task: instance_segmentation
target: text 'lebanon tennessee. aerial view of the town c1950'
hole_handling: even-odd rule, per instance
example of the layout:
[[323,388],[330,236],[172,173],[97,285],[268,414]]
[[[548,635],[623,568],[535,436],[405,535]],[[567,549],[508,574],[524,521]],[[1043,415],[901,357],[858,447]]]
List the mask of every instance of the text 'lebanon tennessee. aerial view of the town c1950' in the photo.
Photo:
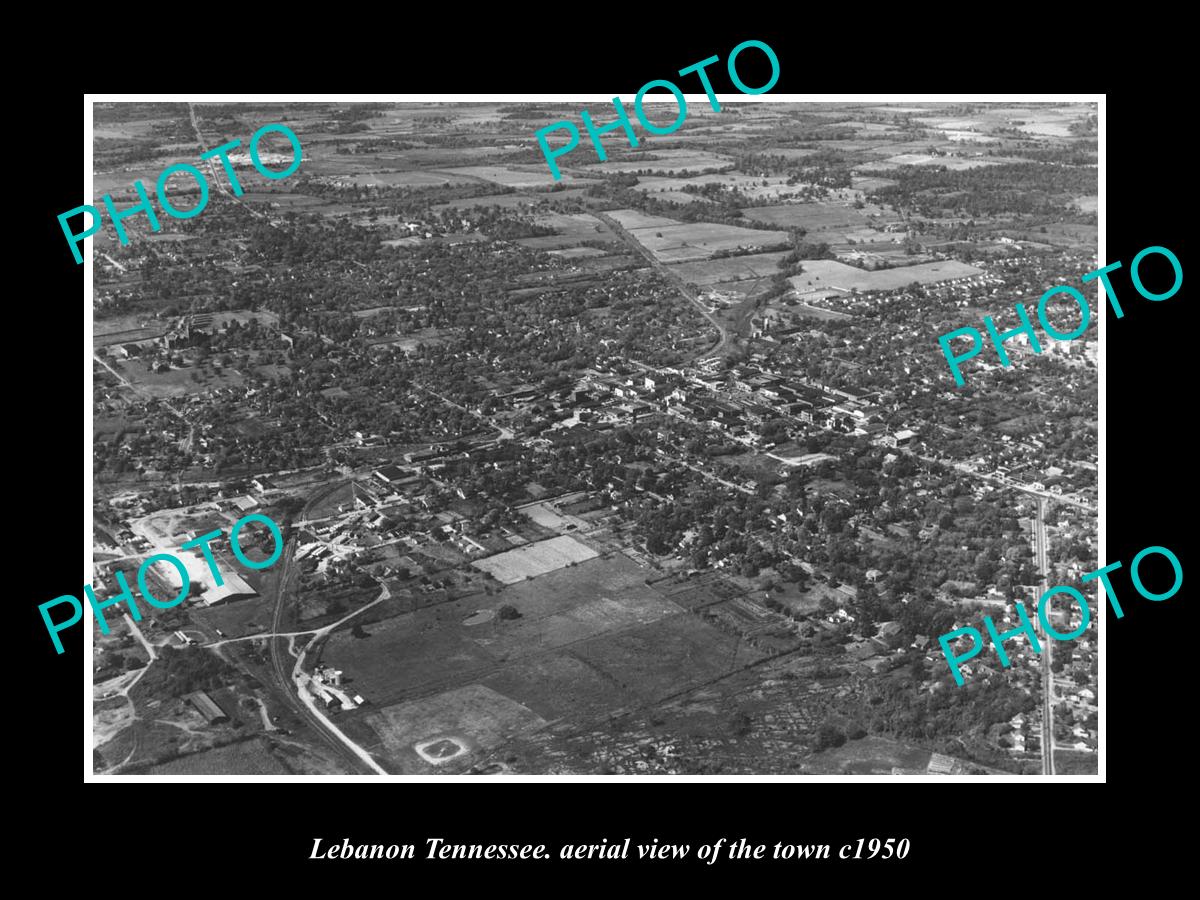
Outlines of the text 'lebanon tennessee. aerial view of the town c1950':
[[[937,637],[989,614],[1002,631],[1018,627],[1013,607],[1102,564],[1097,558],[1097,331],[1034,351],[1023,336],[1005,342],[1012,366],[980,354],[957,387],[936,337],[989,314],[1004,329],[1018,325],[1013,307],[1097,267],[1097,106],[1085,103],[752,102],[689,106],[685,128],[629,146],[620,132],[604,135],[605,162],[585,139],[550,172],[533,133],[590,105],[564,102],[95,102],[93,109],[94,197],[128,210],[168,165],[197,164],[208,180],[208,205],[194,218],[128,216],[124,244],[107,225],[93,237],[93,585],[102,599],[152,554],[175,553],[190,574],[186,600],[170,609],[108,607],[109,635],[92,628],[94,772],[129,775],[869,775],[1096,773],[1097,767],[1097,626],[1035,654],[1024,637],[1007,641],[1008,667],[989,646],[952,677]],[[279,523],[286,545],[270,569],[240,566],[227,539],[232,524],[253,513]],[[302,144],[302,164],[284,180],[261,177],[245,141],[266,123],[286,124]],[[172,566],[149,566],[148,588],[170,598],[183,584]],[[264,136],[261,159],[277,170],[291,158],[286,135]],[[204,556],[179,546],[212,530],[218,585]],[[196,181],[172,180],[171,202],[184,209],[199,200]],[[221,161],[199,154],[233,141],[238,196]],[[1057,603],[1052,624],[1061,633],[1080,623],[1079,607]],[[267,532],[246,530],[249,555],[272,551]]]

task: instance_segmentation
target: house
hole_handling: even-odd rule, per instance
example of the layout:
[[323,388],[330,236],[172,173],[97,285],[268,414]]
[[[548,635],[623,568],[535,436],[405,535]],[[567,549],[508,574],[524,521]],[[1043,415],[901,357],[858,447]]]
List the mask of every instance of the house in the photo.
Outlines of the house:
[[876,638],[885,642],[889,647],[894,648],[900,646],[902,642],[901,635],[903,630],[901,624],[896,621],[890,621],[879,624],[877,631]]

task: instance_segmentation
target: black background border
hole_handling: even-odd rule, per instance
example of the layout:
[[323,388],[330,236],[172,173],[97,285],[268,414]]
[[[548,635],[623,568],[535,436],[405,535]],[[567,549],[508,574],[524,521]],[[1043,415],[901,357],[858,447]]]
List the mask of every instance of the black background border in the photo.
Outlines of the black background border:
[[[13,594],[25,689],[10,692],[9,725],[25,739],[19,774],[38,789],[22,810],[39,847],[51,852],[75,841],[68,831],[122,844],[121,865],[134,864],[140,877],[202,863],[180,859],[189,846],[204,856],[211,841],[271,871],[269,882],[345,883],[343,873],[398,865],[397,873],[496,875],[507,868],[524,881],[539,873],[625,878],[697,875],[709,882],[750,877],[766,862],[714,866],[662,863],[318,863],[305,861],[313,839],[416,844],[433,835],[460,842],[594,842],[631,837],[690,843],[745,836],[753,843],[847,843],[862,837],[909,837],[914,847],[904,864],[803,863],[831,875],[830,883],[887,883],[899,873],[926,874],[965,887],[950,871],[959,864],[1000,874],[1011,865],[1079,859],[1083,841],[1119,831],[1121,840],[1157,843],[1172,840],[1149,812],[1142,823],[1127,818],[1145,804],[1169,804],[1169,788],[1191,762],[1178,731],[1187,724],[1188,583],[1169,601],[1156,604],[1136,598],[1125,574],[1132,555],[1151,543],[1170,547],[1191,572],[1184,522],[1193,474],[1191,340],[1184,289],[1162,304],[1141,300],[1121,272],[1114,280],[1127,315],[1119,321],[1107,310],[1107,559],[1127,565],[1113,580],[1125,605],[1125,619],[1107,618],[1106,685],[1107,801],[1095,785],[921,783],[896,790],[879,783],[720,783],[495,784],[375,784],[369,795],[356,785],[300,784],[263,791],[256,783],[124,784],[117,788],[83,784],[80,704],[82,639],[56,657],[35,605],[78,589],[81,528],[76,526],[73,486],[80,475],[79,415],[82,364],[75,325],[49,340],[28,378],[12,378],[12,479],[28,482],[8,570],[19,583]],[[1026,54],[1002,59],[1007,71],[975,78],[949,63],[897,73],[898,48],[860,49],[878,57],[873,77],[854,78],[855,59],[814,61],[807,36],[750,27],[742,34],[665,38],[571,51],[565,42],[488,52],[439,44],[420,62],[412,39],[405,39],[403,65],[345,70],[335,86],[321,77],[250,78],[243,67],[226,79],[137,77],[137,86],[167,93],[203,91],[412,91],[599,92],[629,100],[639,86],[754,37],[769,42],[780,58],[782,76],[772,92],[1107,92],[1107,251],[1104,262],[1125,261],[1150,244],[1171,247],[1187,270],[1184,237],[1189,146],[1169,137],[1183,110],[1159,64],[1117,77],[1063,63],[1049,75],[1028,34],[1012,36]],[[27,112],[40,129],[23,165],[35,176],[13,179],[21,223],[35,230],[14,247],[41,260],[11,311],[16,334],[45,334],[81,302],[82,267],[75,265],[54,217],[80,202],[83,92],[66,86],[40,95]],[[134,72],[128,67],[88,89],[100,92],[131,91]],[[749,52],[738,63],[747,84],[761,83]],[[718,66],[712,67],[718,97],[734,92]],[[21,476],[17,467],[31,450],[36,478]],[[112,793],[133,787],[137,800]]]

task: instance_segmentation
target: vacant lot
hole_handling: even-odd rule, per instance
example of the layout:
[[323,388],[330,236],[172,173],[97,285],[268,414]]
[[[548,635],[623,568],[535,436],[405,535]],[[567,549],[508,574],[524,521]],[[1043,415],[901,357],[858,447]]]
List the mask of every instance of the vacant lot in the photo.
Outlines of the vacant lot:
[[856,289],[860,291],[889,290],[905,287],[915,282],[929,284],[981,274],[983,270],[965,263],[950,260],[872,271],[863,270],[832,260],[805,260],[801,262],[803,273],[791,279],[792,285],[801,296],[816,291],[834,289],[846,292]]

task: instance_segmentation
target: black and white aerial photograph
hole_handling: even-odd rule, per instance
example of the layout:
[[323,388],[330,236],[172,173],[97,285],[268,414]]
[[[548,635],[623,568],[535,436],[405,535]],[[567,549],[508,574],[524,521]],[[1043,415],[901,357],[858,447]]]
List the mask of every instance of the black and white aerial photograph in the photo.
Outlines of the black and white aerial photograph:
[[[1075,585],[1098,565],[1098,321],[1106,310],[1082,275],[1097,270],[1101,135],[1096,102],[806,102],[731,94],[718,112],[689,93],[686,120],[669,135],[643,130],[626,96],[638,146],[619,127],[591,139],[580,112],[607,125],[616,111],[600,101],[190,102],[100,99],[91,104],[93,233],[61,250],[81,254],[91,280],[91,585],[108,633],[85,603],[80,631],[91,631],[91,776],[286,778],[290,776],[807,776],[811,778],[1098,775],[1098,623],[1065,598],[1052,605],[1052,641],[1039,620],[995,649],[982,622],[1012,633],[1050,585]],[[1032,339],[1016,313],[1060,283],[1078,286],[1092,304],[1092,323],[1074,340]],[[958,384],[938,337],[967,327],[983,335]],[[1073,331],[1081,312],[1065,298],[1048,312],[1059,333]],[[661,90],[645,106],[661,130],[677,110]],[[963,628],[983,632],[979,652],[940,639]],[[998,354],[984,318],[1005,334]]]

